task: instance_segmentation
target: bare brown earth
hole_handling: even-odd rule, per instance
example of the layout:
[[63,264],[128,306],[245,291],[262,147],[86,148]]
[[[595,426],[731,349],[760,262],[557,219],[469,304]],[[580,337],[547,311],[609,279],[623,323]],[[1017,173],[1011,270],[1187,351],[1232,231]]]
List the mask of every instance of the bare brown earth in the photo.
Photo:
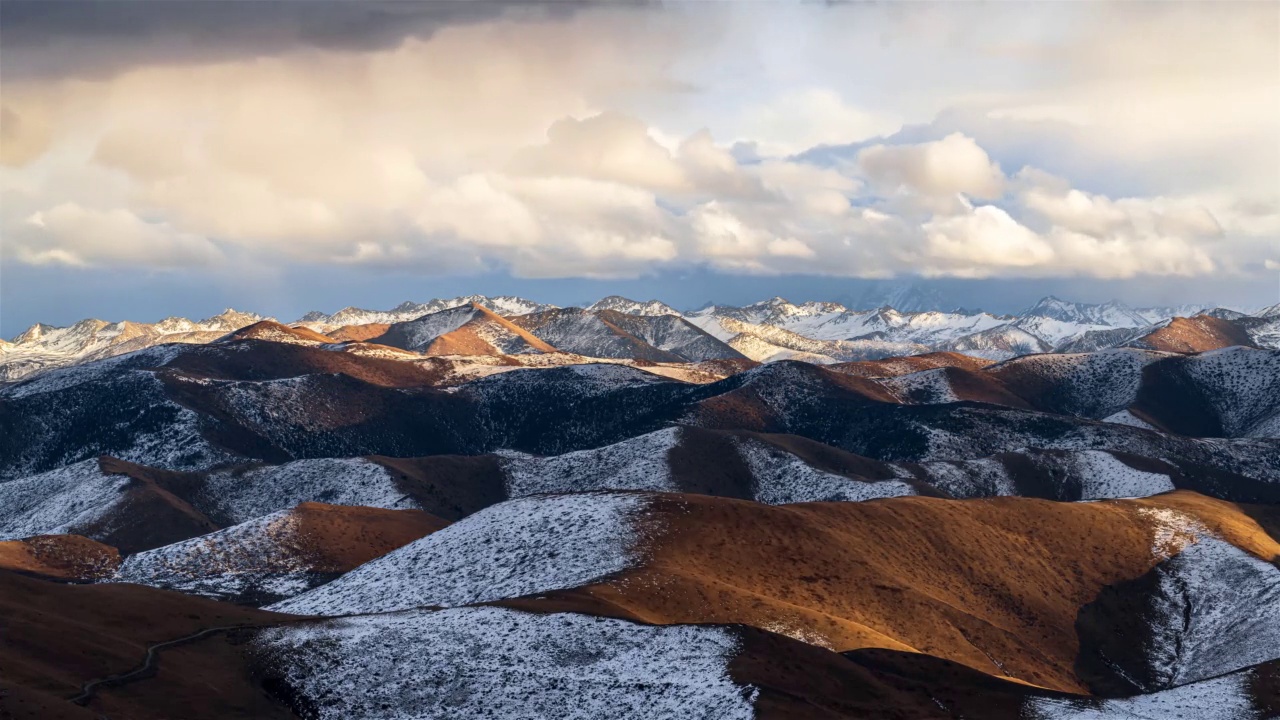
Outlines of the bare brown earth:
[[[0,612],[6,624],[5,643],[0,644],[0,716],[19,720],[57,718],[126,718],[144,720],[226,718],[295,718],[279,699],[282,688],[272,685],[246,650],[253,630],[233,630],[163,649],[154,672],[123,685],[100,685],[86,708],[70,703],[85,682],[138,668],[150,645],[187,636],[209,627],[260,626],[310,621],[140,586],[126,585],[69,586],[0,572]],[[789,638],[747,627],[734,627],[742,643],[728,670],[735,681],[759,687],[756,718],[868,718],[913,720],[954,717],[953,710],[973,719],[1010,718],[1031,687],[993,678],[960,665],[922,655],[865,650],[843,656]],[[603,608],[600,601],[585,596],[564,603],[553,600],[517,601],[508,604],[539,612],[573,609],[592,613]]]
[[249,677],[241,651],[224,636],[210,638],[196,645],[165,652],[156,678],[118,688],[103,688],[87,708],[68,702],[86,681],[128,671],[141,663],[148,645],[188,635],[208,627],[245,624],[258,625],[287,620],[286,616],[136,585],[66,585],[0,571],[0,686],[0,717],[37,720],[52,718],[210,718],[221,717],[288,718],[293,716],[270,700]]
[[1175,317],[1166,325],[1138,339],[1131,344],[1136,347],[1160,351],[1183,353],[1198,353],[1237,345],[1250,346],[1255,345],[1246,331],[1235,323],[1208,315],[1198,315],[1190,318]]
[[92,580],[110,575],[120,564],[121,558],[116,548],[79,535],[43,535],[18,540],[0,541],[0,570],[11,570],[60,580]]
[[190,377],[229,380],[261,381],[297,377],[308,375],[341,373],[368,383],[385,387],[415,387],[432,385],[440,374],[412,363],[323,349],[313,346],[274,342],[248,340],[235,347],[213,345],[197,347],[174,358],[165,367]]
[[1067,692],[1088,692],[1072,668],[1079,649],[1074,625],[1078,611],[1107,586],[1145,574],[1159,561],[1152,549],[1154,530],[1141,508],[1165,508],[1187,513],[1241,548],[1267,560],[1280,555],[1280,545],[1236,505],[1181,491],[1153,498],[1073,504],[1018,498],[958,501],[913,497],[865,502],[770,506],[719,498],[668,495],[657,499],[653,522],[666,529],[647,549],[646,563],[616,579],[588,587],[583,591],[627,617],[654,623],[746,623],[843,651],[872,648],[928,653],[986,673]]
[[505,477],[499,466],[497,457],[492,455],[472,456],[441,455],[418,458],[394,458],[370,455],[369,460],[380,464],[390,470],[400,489],[428,513],[450,521],[454,521],[506,499]]
[[370,340],[386,333],[390,326],[386,323],[369,323],[365,324],[351,325],[344,326],[326,333],[335,340],[346,342],[361,342]]
[[301,521],[296,530],[295,539],[311,570],[317,572],[345,572],[447,526],[449,521],[419,510],[395,510],[305,502],[290,512],[292,516]]
[[235,340],[244,340],[255,339],[281,342],[288,338],[300,341],[322,344],[329,344],[334,342],[333,338],[302,326],[291,327],[271,320],[263,320],[244,327],[228,335],[226,339]]
[[175,487],[180,488],[183,482],[192,482],[185,474],[168,472],[130,463],[103,455],[98,462],[103,473],[124,475],[130,478],[130,483],[124,490],[125,498],[118,511],[81,530],[128,554],[150,549],[218,530],[221,527],[173,491]]
[[868,378],[895,377],[920,371],[942,367],[957,368],[975,372],[995,363],[994,361],[973,357],[953,352],[933,352],[918,355],[867,361],[858,361],[825,365],[826,369],[851,375]]

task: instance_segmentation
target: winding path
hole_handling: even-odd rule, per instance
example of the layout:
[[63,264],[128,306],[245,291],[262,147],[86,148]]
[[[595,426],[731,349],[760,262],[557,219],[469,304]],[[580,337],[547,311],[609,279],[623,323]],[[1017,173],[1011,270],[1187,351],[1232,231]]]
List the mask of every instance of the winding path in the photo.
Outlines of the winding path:
[[155,669],[159,658],[158,651],[164,648],[202,639],[215,634],[231,630],[262,627],[262,625],[253,625],[242,624],[206,628],[189,635],[148,646],[143,663],[138,667],[130,671],[89,681],[82,685],[81,693],[71,698],[71,702],[84,706],[91,701],[97,688],[103,685],[111,685],[122,684],[149,676]]

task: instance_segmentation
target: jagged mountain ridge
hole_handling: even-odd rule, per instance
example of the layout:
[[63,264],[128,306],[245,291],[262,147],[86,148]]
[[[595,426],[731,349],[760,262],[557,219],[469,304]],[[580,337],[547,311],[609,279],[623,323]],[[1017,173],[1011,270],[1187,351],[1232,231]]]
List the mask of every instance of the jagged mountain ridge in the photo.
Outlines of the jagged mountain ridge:
[[[1236,343],[1280,348],[1280,319],[1274,306],[1251,316],[1216,308],[1194,322],[1210,331],[1194,331],[1197,341],[1170,344],[1160,337],[1187,333],[1168,331],[1173,315],[1188,308],[1130,308],[1118,302],[1099,304],[1074,303],[1048,297],[1018,315],[1002,316],[979,311],[935,311],[905,312],[886,306],[871,310],[853,310],[834,302],[791,303],[780,297],[742,307],[712,306],[683,314],[658,301],[638,302],[617,296],[606,297],[584,310],[551,306],[516,297],[475,295],[417,303],[407,302],[387,312],[346,308],[330,315],[312,312],[292,324],[345,341],[371,341],[394,326],[462,307],[481,306],[506,319],[525,317],[516,324],[540,326],[533,334],[555,348],[585,356],[668,362],[744,357],[759,361],[794,359],[824,363],[882,358],[938,350],[953,351],[996,360],[1039,352],[1079,352],[1119,346],[1166,348],[1188,353]],[[0,381],[14,381],[45,370],[108,357],[164,343],[205,343],[266,318],[230,310],[201,322],[172,317],[153,324],[86,320],[64,329],[38,323],[0,347]],[[608,312],[623,322],[594,322]],[[454,343],[456,355],[474,342]],[[501,351],[502,343],[480,354]]]

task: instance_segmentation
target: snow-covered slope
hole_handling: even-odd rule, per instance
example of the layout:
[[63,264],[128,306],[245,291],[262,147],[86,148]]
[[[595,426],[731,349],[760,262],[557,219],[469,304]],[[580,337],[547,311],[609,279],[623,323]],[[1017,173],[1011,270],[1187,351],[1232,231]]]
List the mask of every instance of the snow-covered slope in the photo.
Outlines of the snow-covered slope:
[[349,325],[390,324],[404,322],[442,311],[473,304],[478,304],[491,309],[501,316],[514,316],[551,309],[556,307],[513,296],[495,296],[469,295],[446,299],[435,299],[422,303],[407,301],[393,309],[384,311],[347,307],[329,315],[314,311],[303,316],[296,322],[323,332],[333,328]]
[[[680,362],[686,359],[675,353],[656,347],[630,331],[609,321],[609,317],[622,320],[642,333],[676,346],[686,345],[698,340],[697,328],[687,325],[683,319],[673,316],[662,316],[655,318],[621,315],[608,310],[598,313],[578,308],[563,308],[524,315],[513,319],[514,323],[543,341],[561,350],[588,357],[609,358],[630,358],[658,362]],[[678,334],[671,337],[657,329],[668,326]],[[728,353],[722,352],[712,357],[731,357]]]
[[568,495],[547,495],[507,501],[471,515],[445,529],[362,566],[331,583],[268,608],[283,612],[325,615],[395,611],[424,606],[460,606],[588,584],[628,568],[641,559],[643,537],[652,530],[641,527],[648,500],[644,495],[616,493],[588,493]]
[[685,361],[694,362],[728,359],[741,359],[745,356],[720,340],[679,316],[668,314],[643,315],[625,314],[611,310],[596,311],[600,319],[657,349],[668,352]]
[[505,474],[508,496],[515,498],[542,493],[559,493],[604,490],[640,490],[673,491],[679,490],[672,476],[668,455],[679,441],[680,428],[672,427],[596,449],[578,451],[545,458],[510,452],[502,454],[501,466]]
[[625,314],[645,316],[659,316],[668,315],[678,316],[682,314],[670,306],[657,300],[650,300],[645,302],[635,301],[615,294],[601,299],[590,305],[585,309],[594,312],[609,310]]
[[1066,698],[1049,696],[1029,698],[1022,707],[1023,720],[1158,720],[1168,718],[1194,718],[1198,720],[1263,720],[1271,715],[1264,709],[1269,703],[1255,682],[1255,670],[1248,670],[1156,692],[1125,698]]
[[96,524],[124,499],[123,492],[130,478],[102,473],[97,459],[88,459],[47,472],[20,479],[0,483],[0,541],[49,534],[85,534],[86,529]]
[[[1080,613],[1081,671],[1094,678],[1093,685],[1109,694],[1150,693],[1199,682],[1280,658],[1280,569],[1270,560],[1278,546],[1264,533],[1256,550],[1269,559],[1263,560],[1224,539],[1196,517],[1171,507],[1139,507],[1136,514],[1152,535],[1151,554],[1158,563],[1147,575],[1110,587]],[[1132,614],[1134,624],[1120,637],[1109,624],[1118,613]]]
[[738,438],[734,445],[751,472],[753,483],[753,497],[756,501],[773,505],[808,502],[850,501],[854,502],[916,494],[915,488],[899,480],[889,480],[878,482],[863,482],[815,468],[798,457],[775,446],[750,438]]
[[1024,329],[1008,323],[942,343],[937,349],[945,351],[955,352],[993,360],[1006,360],[1020,355],[1051,352],[1052,347],[1047,341]]
[[295,595],[327,580],[316,573],[300,532],[300,522],[291,511],[280,511],[214,533],[129,556],[109,581],[149,585],[217,599],[242,600],[251,598],[268,602]]
[[684,626],[657,627],[579,614],[531,614],[504,608],[484,607],[434,611],[418,610],[328,621],[319,625],[287,626],[266,631],[253,644],[264,674],[279,678],[321,718],[423,718],[535,720],[594,720],[607,717],[629,720],[682,720],[692,718],[747,720],[754,717],[753,688],[735,683],[728,674],[739,644],[731,630],[714,627]]
[[222,470],[206,474],[202,495],[206,513],[240,523],[307,502],[392,509],[413,509],[418,505],[398,488],[386,467],[362,458],[321,458],[295,461],[275,466],[270,465],[244,470]]

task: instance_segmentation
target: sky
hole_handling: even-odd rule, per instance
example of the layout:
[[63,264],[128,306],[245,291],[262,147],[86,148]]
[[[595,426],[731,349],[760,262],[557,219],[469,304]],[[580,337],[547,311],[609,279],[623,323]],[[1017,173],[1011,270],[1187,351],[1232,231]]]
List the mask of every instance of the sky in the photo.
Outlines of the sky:
[[32,323],[68,324],[84,317],[153,321],[169,315],[210,316],[228,305],[292,320],[304,313],[473,293],[518,294],[564,306],[616,293],[691,307],[785,296],[795,301],[860,297],[869,289],[916,282],[958,305],[1012,313],[1048,293],[1079,301],[1260,306],[1280,301],[1280,3],[793,3],[206,2],[4,2],[0,4],[0,335],[10,338]]

